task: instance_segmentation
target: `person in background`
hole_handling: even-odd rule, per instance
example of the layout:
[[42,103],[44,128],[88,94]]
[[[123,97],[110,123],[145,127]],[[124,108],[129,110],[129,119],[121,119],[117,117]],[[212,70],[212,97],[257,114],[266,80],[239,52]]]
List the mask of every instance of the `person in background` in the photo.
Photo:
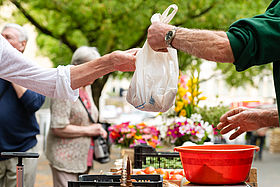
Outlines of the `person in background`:
[[263,127],[279,127],[280,92],[280,49],[279,45],[280,41],[280,19],[280,0],[273,0],[267,9],[265,13],[251,18],[247,18],[238,20],[232,24],[227,32],[219,31],[204,30],[183,28],[157,22],[155,22],[149,27],[147,39],[149,44],[153,50],[160,52],[166,52],[168,47],[172,47],[198,57],[211,61],[226,63],[233,63],[238,71],[243,71],[253,66],[265,64],[273,62],[273,70],[274,82],[278,106],[278,111],[275,109],[257,109],[237,108],[228,112],[221,117],[220,122],[217,127],[220,129],[222,134],[228,133],[232,130],[237,129],[229,138],[234,139],[244,132],[256,130]]
[[252,134],[250,138],[250,144],[253,145],[258,145],[260,149],[259,152],[256,153],[257,155],[256,159],[257,157],[261,162],[262,158],[262,155],[265,143],[266,134],[269,128],[265,127],[266,128],[261,128],[257,130],[252,132]]
[[[35,112],[40,109],[45,100],[45,97],[37,93],[27,89],[14,83],[12,83],[3,79],[0,79],[0,148],[0,152],[38,152],[36,135],[41,132],[35,117]],[[26,31],[22,26],[13,23],[5,25],[1,34],[12,46],[20,52],[23,53],[25,49],[28,38]],[[6,159],[0,158],[0,187],[16,187],[17,179],[16,172],[17,158]],[[37,163],[37,159],[23,159],[23,164],[25,165],[24,172],[24,184],[29,187],[34,186],[36,175]]]
[[[50,130],[47,139],[47,146],[46,155],[51,167],[53,178],[53,183],[54,187],[67,187],[67,181],[77,181],[78,175],[87,173],[92,166],[93,162],[93,139],[92,137],[100,135],[105,138],[107,137],[107,133],[101,124],[91,122],[85,109],[80,100],[74,102],[64,99],[51,99],[51,119]],[[74,52],[71,63],[74,65],[82,64],[100,57],[99,53],[97,52],[96,48],[92,47],[82,46]],[[81,99],[94,120],[94,121],[98,122],[98,111],[93,101],[90,86],[89,86],[79,88],[79,91]]]

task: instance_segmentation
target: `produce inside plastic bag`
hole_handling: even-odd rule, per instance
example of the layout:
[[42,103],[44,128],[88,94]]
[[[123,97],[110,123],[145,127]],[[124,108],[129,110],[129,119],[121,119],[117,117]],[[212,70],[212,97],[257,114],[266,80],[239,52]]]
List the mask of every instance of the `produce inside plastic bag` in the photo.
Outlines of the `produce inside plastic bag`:
[[[172,48],[167,48],[169,52],[157,52],[152,49],[146,41],[143,46],[141,50],[137,53],[136,58],[136,70],[132,78],[128,91],[126,99],[131,104],[137,109],[144,111],[161,112],[165,112],[172,107],[175,101],[177,90],[177,86],[179,73],[177,53],[177,50]],[[164,12],[162,15],[158,13],[153,15],[151,19],[152,22],[159,21],[165,23],[169,23],[172,19],[176,13],[178,8],[176,5],[170,5]],[[175,9],[168,15],[171,8]]]

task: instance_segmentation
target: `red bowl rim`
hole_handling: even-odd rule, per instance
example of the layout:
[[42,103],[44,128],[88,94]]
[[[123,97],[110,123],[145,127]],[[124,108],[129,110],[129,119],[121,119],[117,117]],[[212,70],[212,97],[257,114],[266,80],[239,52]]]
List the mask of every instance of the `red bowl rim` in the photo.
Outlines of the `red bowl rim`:
[[186,146],[182,146],[176,147],[175,146],[174,151],[181,152],[190,152],[211,153],[209,152],[223,153],[236,152],[254,150],[259,151],[259,147],[254,145],[247,145],[229,144],[215,144],[213,145],[204,145]]

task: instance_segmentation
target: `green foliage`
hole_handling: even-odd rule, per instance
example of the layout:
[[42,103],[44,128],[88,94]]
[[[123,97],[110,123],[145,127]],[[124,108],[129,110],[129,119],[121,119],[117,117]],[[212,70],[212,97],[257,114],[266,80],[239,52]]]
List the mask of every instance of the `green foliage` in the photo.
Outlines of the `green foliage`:
[[[175,25],[190,28],[222,30],[227,30],[230,24],[239,18],[248,17],[263,13],[271,0],[251,0],[247,1],[243,0],[166,0],[155,1],[133,0],[49,0],[12,0],[10,1],[18,7],[19,12],[14,12],[14,17],[18,23],[22,24],[30,21],[37,29],[39,33],[37,41],[42,53],[47,56],[54,62],[55,66],[62,64],[69,64],[72,54],[76,48],[85,45],[96,46],[102,55],[109,53],[115,50],[123,50],[135,47],[141,47],[146,39],[147,29],[150,24],[150,18],[154,13],[158,12],[162,13],[169,5],[174,3],[178,5],[179,9],[174,19],[171,23]],[[253,69],[241,74],[236,73],[233,67],[229,68],[223,64],[216,67],[224,72],[226,81],[231,85],[241,85],[247,82],[251,82],[251,77],[255,75],[260,75],[264,69],[269,69],[268,65],[262,68]],[[192,56],[179,52],[179,62],[181,71],[187,69],[193,61]],[[118,73],[113,74],[123,77],[132,75],[132,73]],[[5,1],[0,0],[0,4]],[[93,88],[97,90],[103,88]]]
[[[96,46],[102,55],[118,49],[124,50],[133,47],[140,47],[146,38],[146,31],[150,23],[150,18],[154,12],[163,12],[166,7],[173,3],[177,4],[179,9],[177,14],[172,22],[174,24],[190,28],[211,29],[217,29],[226,30],[230,24],[240,17],[249,17],[264,12],[270,1],[266,0],[245,1],[241,0],[234,1],[228,0],[167,0],[155,1],[133,0],[105,0],[101,1],[95,0],[65,0],[61,1],[53,0],[48,1],[42,0],[15,0],[11,2],[16,2],[21,5],[30,16],[40,25],[52,33],[51,37],[65,45],[64,36],[73,47],[66,46],[61,48],[53,49],[53,42],[48,42],[47,37],[45,40],[39,39],[38,42],[42,51],[46,51],[46,53],[56,65],[63,64],[71,57],[71,53],[65,48],[69,47],[72,51],[82,45],[87,45]],[[180,54],[180,66],[183,70],[190,64],[189,55]],[[16,11],[13,15],[17,16],[17,20],[23,23],[23,19],[19,19],[19,15]],[[44,35],[51,35],[40,30],[38,31]],[[60,59],[65,57],[65,61]],[[65,52],[61,57],[62,51]]]
[[235,87],[245,86],[244,82],[245,83],[249,83],[253,86],[257,87],[256,83],[254,82],[252,78],[260,75],[264,75],[263,76],[259,78],[261,78],[265,75],[272,75],[272,63],[264,65],[258,66],[253,67],[246,70],[242,72],[237,72],[232,64],[223,64],[217,63],[216,71],[217,70],[221,70],[222,73],[225,78],[225,80],[230,86]]
[[220,119],[220,117],[228,111],[230,110],[230,108],[221,104],[219,104],[219,105],[211,107],[205,106],[197,109],[197,113],[199,113],[202,117],[203,120],[209,122],[209,124],[213,124],[215,128],[218,124]]
[[42,53],[43,54],[47,56],[51,59],[55,59],[58,65],[65,65],[69,64],[71,60],[72,52],[66,45],[61,42],[57,40],[52,37],[40,33],[37,37],[37,43]]

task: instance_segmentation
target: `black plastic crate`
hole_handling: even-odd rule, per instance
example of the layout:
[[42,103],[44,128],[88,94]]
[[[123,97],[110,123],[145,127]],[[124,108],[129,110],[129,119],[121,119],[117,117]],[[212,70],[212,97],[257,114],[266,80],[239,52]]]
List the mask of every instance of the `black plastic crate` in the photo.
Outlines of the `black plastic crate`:
[[181,169],[183,168],[181,162],[180,157],[178,152],[157,152],[153,147],[149,146],[146,144],[141,144],[134,147],[134,168],[137,169],[141,169],[145,168],[149,166],[153,166],[155,168],[174,169]]
[[[79,177],[79,181],[68,181],[68,187],[90,187],[115,186],[120,186],[120,183],[121,175],[80,175]],[[163,177],[160,175],[131,175],[131,179],[133,179],[137,181],[138,182],[132,182],[133,186],[153,187],[162,187],[163,185]]]

